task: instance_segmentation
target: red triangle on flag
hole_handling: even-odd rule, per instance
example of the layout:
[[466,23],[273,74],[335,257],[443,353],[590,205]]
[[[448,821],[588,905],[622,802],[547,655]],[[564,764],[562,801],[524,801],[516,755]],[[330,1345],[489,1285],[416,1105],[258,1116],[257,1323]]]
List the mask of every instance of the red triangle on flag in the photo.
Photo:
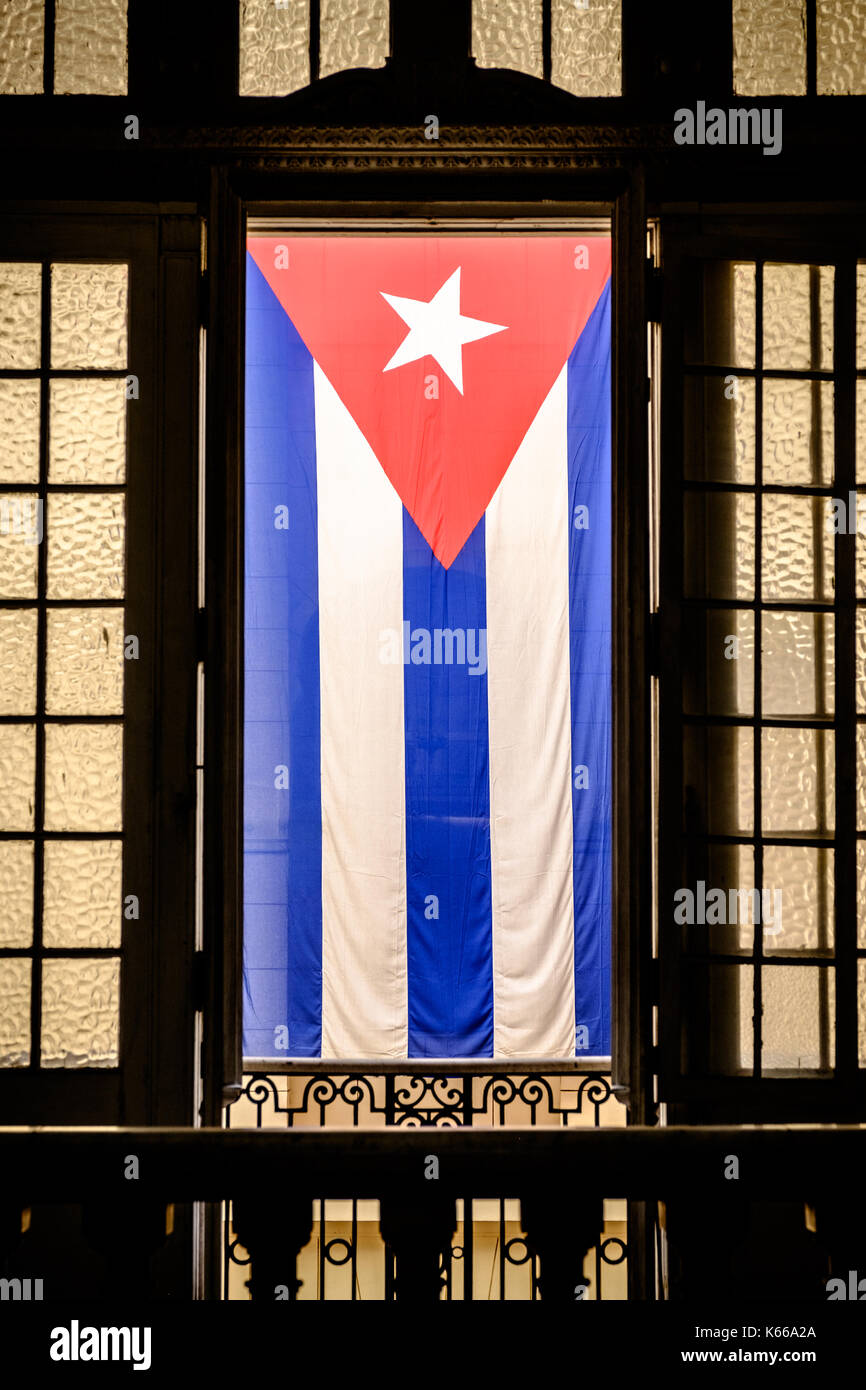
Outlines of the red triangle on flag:
[[591,236],[288,236],[249,238],[249,251],[309,350],[361,430],[402,501],[442,565],[447,568],[461,550],[487,506],[591,314],[611,272],[611,239]]

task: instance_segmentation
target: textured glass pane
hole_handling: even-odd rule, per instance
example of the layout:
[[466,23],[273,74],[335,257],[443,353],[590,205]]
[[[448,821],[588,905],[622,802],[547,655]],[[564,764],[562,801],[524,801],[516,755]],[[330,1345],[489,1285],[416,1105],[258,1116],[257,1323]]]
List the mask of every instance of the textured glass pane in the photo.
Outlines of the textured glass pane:
[[43,966],[41,1066],[46,1067],[117,1067],[118,1061],[120,962],[116,959],[45,959]]
[[835,519],[828,503],[827,523],[829,538],[833,540],[833,529],[838,525],[839,530],[852,536],[855,547],[855,591],[858,598],[866,598],[866,492],[857,492],[856,497],[856,512],[853,516],[847,497],[835,500],[844,502],[844,509]]
[[30,1027],[31,963],[29,959],[0,959],[0,1067],[27,1066],[30,1060]]
[[858,95],[866,94],[866,0],[817,0],[817,94]]
[[866,960],[859,960],[857,968],[858,1032],[858,1043],[859,1063],[860,1067],[866,1067]]
[[[762,970],[762,1070],[816,1070],[833,1066],[835,1021],[834,979],[832,970],[821,970],[815,967],[779,966]],[[821,1040],[823,1031],[825,1038],[824,1049]]]
[[686,595],[692,597],[731,598],[748,599],[754,596],[755,570],[755,503],[753,494],[688,492],[684,498],[684,582]]
[[41,320],[41,283],[42,273],[40,264],[4,262],[0,264],[0,368],[28,369],[40,366]]
[[122,596],[124,585],[124,500],[119,494],[53,494],[49,499],[48,509],[49,527],[48,534],[47,593],[49,598],[118,598]]
[[753,263],[713,260],[690,263],[684,278],[685,326],[684,339],[684,360],[695,365],[754,367],[756,346],[755,311],[755,267]]
[[[857,844],[857,918],[858,922],[857,943],[859,948],[866,949],[866,842],[859,840]],[[858,802],[861,789],[858,784]],[[862,1003],[866,1007],[866,999]]]
[[765,483],[802,485],[828,484],[832,481],[834,462],[834,390],[832,382],[766,378],[764,382],[763,405],[763,477]]
[[856,387],[856,478],[858,483],[863,484],[866,480],[866,381],[857,380]]
[[856,732],[857,762],[857,830],[866,830],[866,725],[858,723]]
[[753,379],[745,377],[734,378],[687,376],[684,381],[685,476],[694,480],[753,483],[755,452],[755,384]]
[[479,67],[512,68],[539,78],[543,75],[542,46],[542,0],[472,0],[472,52]]
[[43,933],[44,944],[49,947],[88,947],[113,948],[120,946],[122,901],[122,847],[120,841],[60,841],[45,841]]
[[37,640],[37,615],[35,609],[0,610],[0,715],[31,715],[35,713]]
[[0,94],[39,94],[43,91],[44,11],[44,0],[0,0]]
[[762,827],[767,834],[833,832],[835,817],[834,794],[834,735],[832,731],[798,728],[765,728],[762,733]]
[[694,967],[687,971],[684,982],[684,1008],[691,1016],[693,1037],[699,1033],[705,1042],[693,1061],[687,1054],[683,1059],[683,1073],[733,1075],[752,1071],[753,1057],[754,970],[750,965],[714,964],[708,967]]
[[763,932],[764,952],[812,951],[833,946],[834,882],[834,856],[832,851],[808,847],[764,846],[764,888],[767,893],[763,924],[771,929]]
[[309,0],[287,0],[278,6],[274,0],[240,0],[240,62],[239,95],[244,96],[282,96],[308,85],[310,80],[309,63]]
[[75,725],[50,725],[46,726],[45,829],[60,831],[112,831],[121,829],[122,761],[122,727],[118,725]]
[[830,601],[833,596],[834,563],[833,534],[826,528],[826,499],[782,494],[768,494],[763,497],[762,510],[763,524],[762,553],[763,597],[771,601],[798,598]]
[[704,611],[687,609],[684,614],[683,671],[683,695],[685,711],[690,714],[751,715],[754,701],[754,614],[747,610],[715,609]]
[[621,0],[590,0],[580,5],[574,0],[552,0],[552,80],[554,84],[580,96],[620,96],[622,91],[621,62]]
[[124,610],[112,608],[87,609],[75,608],[48,611],[46,709],[49,714],[121,714],[123,709],[124,643]]
[[35,598],[37,591],[37,551],[43,532],[43,502],[34,495],[0,494],[0,598]]
[[0,948],[23,948],[31,945],[33,936],[34,847],[31,841],[0,841]]
[[100,368],[121,369],[125,367],[127,356],[128,271],[126,265],[54,264],[51,268],[51,365],[55,368]]
[[59,94],[123,95],[127,90],[127,0],[56,0],[55,74],[54,91]]
[[754,812],[753,785],[753,735],[751,729],[733,726],[709,727],[686,726],[684,733],[684,831],[716,834],[750,834],[753,828]]
[[[700,931],[705,934],[705,946],[712,952],[753,952],[755,912],[752,890],[754,886],[754,850],[748,845],[708,845],[706,849],[707,861],[707,875],[705,895],[709,899],[704,908],[704,916],[712,918],[719,915],[720,921],[709,921]],[[724,913],[711,911],[713,900],[710,896],[712,889],[723,891],[725,908]],[[760,903],[757,918],[760,923]]]
[[786,717],[832,715],[834,708],[834,620],[832,615],[818,613],[773,611],[762,613],[762,708],[765,716]]
[[833,301],[834,269],[830,266],[815,267],[793,264],[767,264],[764,268],[764,285],[763,366],[770,369],[831,369],[833,364]]
[[859,606],[856,610],[855,622],[856,626],[855,671],[856,695],[856,705],[858,714],[866,714],[866,610]]
[[806,93],[806,33],[805,0],[733,0],[733,75],[735,92],[752,95],[788,94],[799,95]]
[[857,296],[856,321],[857,362],[858,368],[866,368],[866,262],[859,262],[857,266],[856,290]]
[[126,421],[126,387],[124,378],[87,378],[79,380],[62,379],[51,382],[49,482],[54,483],[122,483],[125,475]]
[[320,15],[320,76],[355,67],[383,67],[388,55],[389,41],[389,0],[321,0]]
[[15,830],[28,831],[34,829],[35,761],[35,730],[34,725],[3,725],[0,735],[0,830]]
[[21,484],[39,482],[39,433],[40,389],[38,380],[0,380],[0,482]]

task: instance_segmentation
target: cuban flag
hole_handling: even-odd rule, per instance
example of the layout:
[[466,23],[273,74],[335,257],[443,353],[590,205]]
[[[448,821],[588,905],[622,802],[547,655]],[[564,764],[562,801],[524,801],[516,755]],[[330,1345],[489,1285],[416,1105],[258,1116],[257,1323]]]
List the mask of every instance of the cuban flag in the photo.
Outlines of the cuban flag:
[[567,1058],[610,1053],[610,238],[593,236],[287,235],[249,238],[246,311],[244,1049],[247,1058]]

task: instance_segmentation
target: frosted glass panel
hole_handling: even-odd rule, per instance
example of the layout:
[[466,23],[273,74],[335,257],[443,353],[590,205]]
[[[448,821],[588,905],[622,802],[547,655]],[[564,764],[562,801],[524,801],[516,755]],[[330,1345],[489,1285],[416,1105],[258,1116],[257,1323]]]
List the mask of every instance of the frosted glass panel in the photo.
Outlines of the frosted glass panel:
[[[686,596],[698,597],[751,599],[754,595],[755,573],[755,502],[753,493],[708,493],[690,492],[684,496],[684,582]],[[718,563],[718,555],[732,552],[732,564],[726,569]]]
[[772,369],[831,369],[833,364],[833,300],[834,268],[827,266],[813,268],[808,265],[768,264],[764,268],[764,287],[763,366]]
[[124,378],[57,379],[51,383],[49,481],[56,484],[71,483],[123,483],[125,475],[126,422],[126,387]]
[[0,830],[15,830],[28,831],[34,828],[35,758],[35,730],[34,725],[4,725],[0,739]]
[[0,0],[0,94],[34,95],[43,91],[44,11],[44,0]]
[[115,948],[120,946],[122,905],[122,847],[119,841],[49,841],[45,842],[43,941],[47,947]]
[[866,94],[866,0],[817,0],[817,94],[858,95]]
[[801,728],[764,728],[762,735],[762,829],[769,834],[801,832],[808,833],[833,830],[835,817],[834,794],[834,733],[830,731]]
[[[834,856],[832,851],[808,847],[764,846],[764,886],[772,922],[765,915],[765,925],[782,930],[764,932],[763,944],[765,953],[815,950],[833,945],[834,879]],[[781,914],[777,916],[778,894],[781,894]]]
[[46,1067],[116,1067],[118,1063],[119,1006],[119,984],[120,964],[118,960],[66,959],[45,959],[43,967],[41,1066]]
[[857,266],[856,287],[856,363],[859,368],[866,368],[866,262],[859,262]]
[[736,367],[754,367],[756,346],[755,286],[756,278],[754,263],[714,260],[691,264],[685,285],[687,296],[684,341],[684,361],[694,364]]
[[274,0],[240,0],[240,59],[239,92],[240,96],[282,96],[308,85],[310,80],[309,63],[309,0],[288,0],[278,7]]
[[54,494],[49,497],[48,518],[47,594],[49,598],[120,598],[123,593],[124,567],[124,500],[119,494]]
[[57,831],[112,831],[121,829],[122,759],[122,729],[120,725],[52,725],[46,726],[45,829]]
[[754,483],[755,437],[755,382],[743,376],[734,383],[726,383],[725,378],[687,376],[684,380],[685,477],[693,480]]
[[39,381],[0,379],[0,482],[18,484],[39,482],[39,426],[40,394]]
[[55,76],[54,91],[59,94],[123,95],[127,90],[127,0],[56,0]]
[[860,1067],[866,1067],[866,960],[858,960],[857,972],[858,1026],[858,1047],[859,1063]]
[[857,751],[857,830],[866,830],[866,725],[859,723],[857,727],[856,747]]
[[51,365],[55,368],[98,368],[121,369],[127,365],[127,269],[126,265],[54,264],[51,268]]
[[[691,831],[699,830],[710,834],[752,834],[754,821],[753,772],[753,735],[751,729],[733,726],[708,727],[686,726],[684,733],[684,830]],[[724,779],[713,775],[712,770],[723,766],[727,770]]]
[[31,715],[35,713],[36,688],[37,615],[35,610],[17,609],[13,610],[0,610],[0,715]]
[[552,83],[578,96],[620,96],[622,91],[621,60],[621,0],[587,0],[586,5],[578,5],[575,0],[552,0]]
[[803,612],[773,612],[762,613],[762,708],[765,715],[780,717],[831,715],[834,709],[834,620],[832,615]]
[[832,381],[814,382],[803,380],[765,378],[763,395],[763,477],[765,483],[784,485],[828,484],[832,481],[834,464],[834,389]]
[[27,1066],[30,1059],[30,1023],[31,963],[27,958],[0,959],[0,1067]]
[[33,907],[34,851],[33,843],[29,841],[0,841],[0,948],[24,948],[31,945],[33,936]]
[[826,527],[826,499],[782,494],[768,494],[763,497],[763,531],[762,544],[763,598],[771,601],[799,598],[831,601],[833,594],[834,560],[833,535]]
[[735,92],[752,95],[789,94],[804,94],[806,90],[806,49],[805,0],[733,0],[733,76]]
[[827,1027],[832,1041],[835,1028],[835,1005],[833,972],[812,967],[780,966],[762,970],[763,1017],[762,1022],[762,1069],[767,1070],[814,1070],[832,1065],[834,1049],[831,1040],[827,1056],[822,1060],[820,1042],[820,1022],[822,1003],[827,1016]]
[[321,0],[320,13],[320,62],[319,71],[321,77],[349,68],[362,67],[374,68],[383,66],[388,55],[389,41],[389,0]]
[[34,495],[2,493],[0,497],[0,598],[33,598],[37,592],[37,580],[38,544],[43,533],[43,502]]
[[866,714],[866,610],[859,606],[855,611],[855,668],[856,706],[858,714]]
[[28,369],[40,366],[40,350],[41,332],[40,317],[42,272],[39,264],[0,262],[0,368]]
[[542,43],[542,0],[472,0],[472,52],[479,67],[511,68],[540,78],[543,74]]
[[752,715],[754,699],[754,615],[750,610],[712,609],[707,611],[687,612],[684,616],[684,709],[688,714]]
[[107,608],[91,609],[73,608],[48,611],[46,709],[49,714],[121,714],[123,709],[124,641],[124,609]]
[[856,479],[858,483],[863,484],[866,480],[866,380],[857,380],[856,386]]

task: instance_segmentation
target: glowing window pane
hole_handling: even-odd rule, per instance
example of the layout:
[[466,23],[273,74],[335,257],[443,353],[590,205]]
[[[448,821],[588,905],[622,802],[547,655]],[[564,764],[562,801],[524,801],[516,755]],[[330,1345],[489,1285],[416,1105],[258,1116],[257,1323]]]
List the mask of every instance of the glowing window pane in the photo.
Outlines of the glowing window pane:
[[47,646],[46,708],[49,714],[120,714],[123,706],[124,644],[123,608],[73,608],[48,611]]
[[735,92],[749,95],[806,94],[806,0],[733,0],[733,76]]
[[49,724],[45,731],[45,828],[54,831],[112,831],[121,829],[122,763],[122,729],[119,725]]
[[127,0],[56,0],[55,61],[54,92],[59,94],[123,95],[127,90]]
[[115,948],[120,946],[122,898],[122,844],[118,841],[48,840],[44,847],[44,883],[43,940],[46,947]]
[[4,379],[0,381],[0,482],[17,484],[36,483],[39,477],[40,391],[39,381]]
[[36,694],[37,615],[35,609],[0,610],[0,712],[4,715],[31,715],[35,714]]
[[866,0],[817,0],[816,29],[817,55],[817,94],[858,95],[866,94]]
[[543,75],[542,41],[542,0],[472,0],[472,52],[478,66],[486,68],[511,68],[539,78]]
[[41,1066],[46,1067],[117,1067],[118,1059],[120,962],[116,959],[58,958],[43,961]]
[[49,483],[122,483],[125,475],[126,425],[126,387],[124,378],[55,379],[51,384]]
[[31,841],[0,841],[0,948],[19,948],[31,946],[33,937],[33,905],[34,847]]
[[120,598],[123,593],[124,567],[124,499],[119,494],[65,494],[51,494],[48,506],[48,539],[47,590],[49,598]]
[[584,4],[578,4],[573,0],[552,0],[552,83],[578,96],[620,96],[622,89],[621,0],[589,0]]
[[0,368],[24,369],[35,368],[40,365],[40,319],[42,270],[39,264],[0,262]]
[[320,24],[320,77],[346,69],[358,67],[374,68],[383,66],[388,55],[388,41],[389,9],[388,0],[322,0]]
[[308,85],[310,80],[309,59],[309,0],[286,0],[278,5],[275,0],[240,0],[240,61],[239,92],[240,96],[283,96]]
[[0,960],[0,1067],[27,1066],[30,1059],[30,1021],[31,963],[29,959],[13,958]]
[[126,265],[54,264],[51,268],[51,364],[53,368],[98,368],[121,369],[127,364],[127,269]]

